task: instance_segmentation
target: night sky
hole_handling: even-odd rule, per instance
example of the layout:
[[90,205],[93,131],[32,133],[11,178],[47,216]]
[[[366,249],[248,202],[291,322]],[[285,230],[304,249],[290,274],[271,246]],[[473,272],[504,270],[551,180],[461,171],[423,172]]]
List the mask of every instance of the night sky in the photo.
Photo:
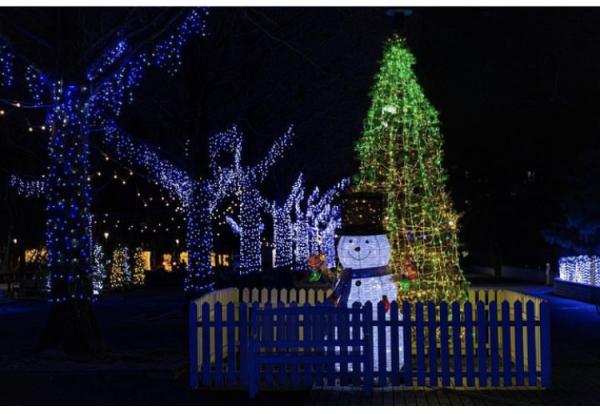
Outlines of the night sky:
[[[265,183],[264,192],[274,198],[284,198],[299,171],[305,172],[308,187],[326,187],[356,172],[353,143],[359,136],[370,101],[368,94],[381,57],[383,40],[395,31],[403,31],[418,62],[415,69],[427,96],[440,113],[450,191],[458,211],[463,213],[461,239],[468,263],[543,266],[546,261],[554,263],[560,251],[544,242],[543,231],[564,221],[561,206],[574,195],[575,183],[591,184],[596,180],[591,167],[599,152],[600,127],[597,102],[600,95],[600,10],[544,8],[449,9],[441,8],[413,9],[411,15],[402,19],[390,16],[386,8],[213,8],[209,19],[210,37],[194,40],[184,53],[182,73],[172,79],[160,72],[146,77],[133,105],[124,112],[120,123],[138,139],[159,146],[164,156],[202,176],[206,167],[207,136],[235,123],[246,133],[245,162],[257,161],[289,123],[295,124],[296,143]],[[86,67],[114,38],[116,26],[128,32],[143,27],[136,37],[141,44],[160,32],[162,25],[178,13],[178,9],[0,9],[0,32],[25,56],[45,70],[67,80],[80,81]],[[6,185],[10,173],[34,175],[45,171],[44,132],[27,132],[28,125],[41,124],[42,113],[16,111],[4,105],[6,113],[0,120],[0,243],[15,236],[30,246],[41,243],[43,232],[43,202],[19,200]],[[105,159],[99,148],[94,150],[93,169],[104,174],[93,181],[96,218],[109,212],[108,222],[136,223],[181,222],[169,207],[154,201],[145,209],[136,193],[158,200],[162,194],[136,173],[129,179],[127,168]],[[147,241],[149,236],[127,233],[123,226],[109,231],[119,237]],[[158,232],[152,237],[170,241],[184,234]],[[18,91],[0,90],[1,97],[13,97]],[[188,138],[192,148],[186,158],[184,147]],[[126,186],[111,176],[127,177]],[[99,234],[106,230],[100,222],[94,230]]]

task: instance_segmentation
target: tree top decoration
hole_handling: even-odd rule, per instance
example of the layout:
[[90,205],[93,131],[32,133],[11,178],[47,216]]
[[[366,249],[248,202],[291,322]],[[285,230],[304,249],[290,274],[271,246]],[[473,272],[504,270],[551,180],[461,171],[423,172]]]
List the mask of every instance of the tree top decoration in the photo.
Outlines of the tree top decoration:
[[439,127],[438,113],[426,98],[413,70],[415,59],[403,39],[393,35],[385,44],[383,57],[371,91],[372,103],[366,118],[362,135],[356,144],[356,151],[360,165],[359,172],[354,180],[357,191],[380,192],[386,195],[384,223],[392,248],[392,257],[390,263],[394,272],[400,279],[399,300],[415,300],[450,301],[463,299],[467,283],[459,266],[458,247],[458,216],[446,191],[446,174],[442,164],[443,158],[443,141]]

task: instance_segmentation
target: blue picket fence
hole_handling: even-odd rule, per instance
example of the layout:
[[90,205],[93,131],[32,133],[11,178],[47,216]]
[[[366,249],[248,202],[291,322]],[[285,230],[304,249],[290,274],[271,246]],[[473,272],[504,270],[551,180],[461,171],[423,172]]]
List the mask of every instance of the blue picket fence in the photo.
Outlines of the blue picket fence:
[[[362,385],[368,393],[371,386],[402,385],[409,387],[497,387],[504,388],[525,387],[548,388],[551,384],[550,328],[549,303],[536,299],[524,303],[519,300],[497,302],[492,300],[509,295],[485,294],[486,301],[447,304],[419,303],[413,306],[408,303],[392,303],[387,313],[382,302],[378,303],[374,313],[370,303],[362,307],[356,303],[351,309],[334,307],[317,302],[300,304],[230,302],[225,305],[218,301],[190,304],[189,324],[190,336],[190,386],[195,387],[248,387],[252,396],[261,384],[278,387],[322,385]],[[372,340],[375,336],[377,341],[378,356],[377,365],[373,366]],[[230,296],[221,294],[221,299],[232,298],[238,293],[232,292]]]

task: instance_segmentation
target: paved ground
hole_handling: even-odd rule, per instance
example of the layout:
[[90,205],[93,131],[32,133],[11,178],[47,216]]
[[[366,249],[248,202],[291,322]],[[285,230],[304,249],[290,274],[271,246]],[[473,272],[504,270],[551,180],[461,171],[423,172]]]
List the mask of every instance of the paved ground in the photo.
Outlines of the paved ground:
[[392,388],[376,391],[371,399],[366,399],[355,389],[340,390],[318,389],[289,392],[261,392],[256,400],[249,402],[244,391],[221,390],[191,391],[186,386],[186,336],[184,299],[176,289],[157,290],[107,296],[96,305],[97,314],[109,351],[101,359],[73,361],[58,353],[33,354],[32,350],[46,320],[47,305],[43,303],[0,304],[0,404],[274,404],[340,404],[486,405],[523,404],[577,404],[600,405],[600,318],[593,306],[552,296],[550,287],[511,285],[509,287],[549,299],[552,305],[553,371],[554,389],[546,391],[457,391],[445,390],[408,392]]

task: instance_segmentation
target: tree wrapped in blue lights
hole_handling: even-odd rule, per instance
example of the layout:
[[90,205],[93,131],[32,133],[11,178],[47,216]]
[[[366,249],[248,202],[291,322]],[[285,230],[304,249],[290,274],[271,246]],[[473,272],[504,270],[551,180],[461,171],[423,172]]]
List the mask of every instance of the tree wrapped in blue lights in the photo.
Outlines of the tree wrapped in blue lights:
[[[92,251],[90,206],[91,202],[90,186],[87,180],[89,170],[90,138],[93,132],[101,136],[109,134],[124,105],[131,102],[145,70],[150,67],[162,69],[171,75],[175,74],[181,64],[181,51],[192,37],[206,34],[205,22],[208,11],[204,9],[192,9],[184,16],[167,37],[146,50],[138,50],[130,45],[128,39],[121,38],[85,71],[86,84],[63,82],[61,74],[53,75],[45,73],[22,59],[24,77],[28,87],[30,98],[22,101],[1,100],[17,108],[46,110],[46,118],[42,129],[48,132],[48,173],[38,181],[43,183],[47,214],[46,238],[49,255],[50,301],[57,304],[66,304],[51,315],[49,324],[54,329],[48,329],[43,340],[48,346],[61,346],[71,351],[90,350],[98,345],[97,331],[91,314],[90,301],[94,294],[90,277]],[[0,37],[0,86],[10,87],[14,85],[16,58],[8,42]],[[23,191],[21,184],[36,182],[15,178],[12,183]],[[25,190],[25,195],[33,196],[41,187]]]

